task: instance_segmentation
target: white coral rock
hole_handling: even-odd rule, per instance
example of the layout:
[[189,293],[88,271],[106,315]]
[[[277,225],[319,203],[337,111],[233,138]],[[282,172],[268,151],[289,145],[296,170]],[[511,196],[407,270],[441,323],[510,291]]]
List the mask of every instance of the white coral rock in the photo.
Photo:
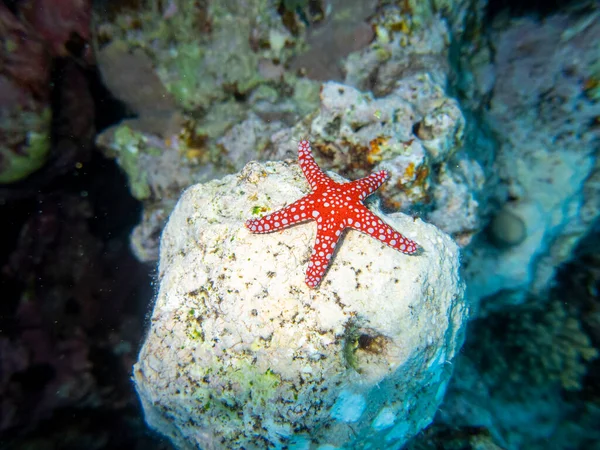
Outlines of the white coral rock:
[[385,215],[373,208],[386,222],[420,244],[424,252],[409,257],[353,229],[346,233],[318,290],[309,289],[304,282],[304,274],[315,237],[314,221],[267,235],[252,235],[242,224],[258,210],[269,212],[285,206],[308,192],[308,186],[295,162],[249,163],[241,173],[189,188],[182,196],[162,236],[159,273],[160,285],[149,332],[134,370],[134,379],[149,425],[168,437],[181,449],[338,448],[398,448],[430,422],[443,397],[452,369],[450,363],[461,346],[468,312],[459,271],[459,250],[455,243],[437,228],[402,214]]

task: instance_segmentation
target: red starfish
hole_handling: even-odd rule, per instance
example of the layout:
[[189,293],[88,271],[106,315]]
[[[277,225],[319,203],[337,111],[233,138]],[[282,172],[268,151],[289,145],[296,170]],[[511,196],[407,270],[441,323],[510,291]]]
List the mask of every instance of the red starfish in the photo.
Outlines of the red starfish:
[[313,158],[309,141],[303,139],[298,145],[298,160],[304,174],[312,189],[312,192],[284,208],[261,218],[248,220],[245,225],[252,233],[267,233],[283,229],[303,221],[312,220],[317,221],[317,236],[306,274],[306,284],[313,289],[318,285],[329,265],[336,245],[344,229],[351,228],[370,235],[393,248],[407,254],[414,254],[418,249],[418,244],[399,233],[384,222],[363,205],[363,200],[381,186],[389,175],[384,169],[361,179],[344,183],[336,183],[320,169]]

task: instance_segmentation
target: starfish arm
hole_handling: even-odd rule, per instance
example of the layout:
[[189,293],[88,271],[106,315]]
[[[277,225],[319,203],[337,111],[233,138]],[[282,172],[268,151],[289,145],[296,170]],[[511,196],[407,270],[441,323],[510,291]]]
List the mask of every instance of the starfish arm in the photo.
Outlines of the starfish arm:
[[360,205],[354,208],[353,217],[346,219],[346,225],[354,229],[369,235],[375,238],[385,244],[405,254],[412,254],[416,253],[419,247],[417,243],[407,238],[395,230],[387,224],[363,205]]
[[376,190],[385,182],[388,177],[388,172],[384,170],[370,174],[369,176],[347,183],[349,191],[358,193],[361,201],[370,195]]
[[313,196],[312,194],[302,198],[291,204],[279,210],[258,219],[250,219],[246,221],[245,226],[252,232],[262,234],[280,230],[304,221],[310,220],[314,220],[309,207],[309,202]]
[[342,230],[346,227],[342,224],[336,223],[332,220],[328,223],[322,224],[317,218],[317,234],[312,254],[307,268],[305,281],[310,288],[314,288],[318,286],[329,266],[336,246],[340,238]]
[[319,187],[327,186],[333,183],[333,182],[320,168],[315,161],[312,155],[312,152],[309,141],[303,140],[298,143],[298,160],[303,173],[312,189],[315,190]]

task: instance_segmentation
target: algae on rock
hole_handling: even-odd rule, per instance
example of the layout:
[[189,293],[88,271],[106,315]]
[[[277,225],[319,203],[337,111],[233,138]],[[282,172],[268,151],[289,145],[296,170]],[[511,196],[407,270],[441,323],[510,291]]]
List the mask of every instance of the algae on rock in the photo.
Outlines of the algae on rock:
[[379,216],[423,247],[422,255],[407,256],[359,232],[350,229],[337,249],[326,277],[318,290],[309,289],[304,282],[305,265],[315,239],[315,225],[309,222],[269,235],[252,235],[242,224],[256,211],[275,211],[309,189],[297,163],[284,162],[248,163],[240,173],[188,188],[177,204],[162,235],[158,278],[160,283],[151,328],[133,372],[148,424],[169,438],[178,448],[242,448],[253,450],[270,446],[330,445],[351,448],[399,446],[430,423],[442,399],[452,371],[451,363],[462,343],[468,312],[459,271],[458,247],[449,237],[434,227],[402,214],[385,215],[371,203]]

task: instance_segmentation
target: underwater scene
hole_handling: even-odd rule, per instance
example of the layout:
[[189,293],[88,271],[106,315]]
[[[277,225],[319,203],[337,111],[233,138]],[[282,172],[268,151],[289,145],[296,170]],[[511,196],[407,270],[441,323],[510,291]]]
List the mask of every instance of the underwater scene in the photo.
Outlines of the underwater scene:
[[600,2],[585,0],[0,0],[0,450],[543,450],[600,450]]

